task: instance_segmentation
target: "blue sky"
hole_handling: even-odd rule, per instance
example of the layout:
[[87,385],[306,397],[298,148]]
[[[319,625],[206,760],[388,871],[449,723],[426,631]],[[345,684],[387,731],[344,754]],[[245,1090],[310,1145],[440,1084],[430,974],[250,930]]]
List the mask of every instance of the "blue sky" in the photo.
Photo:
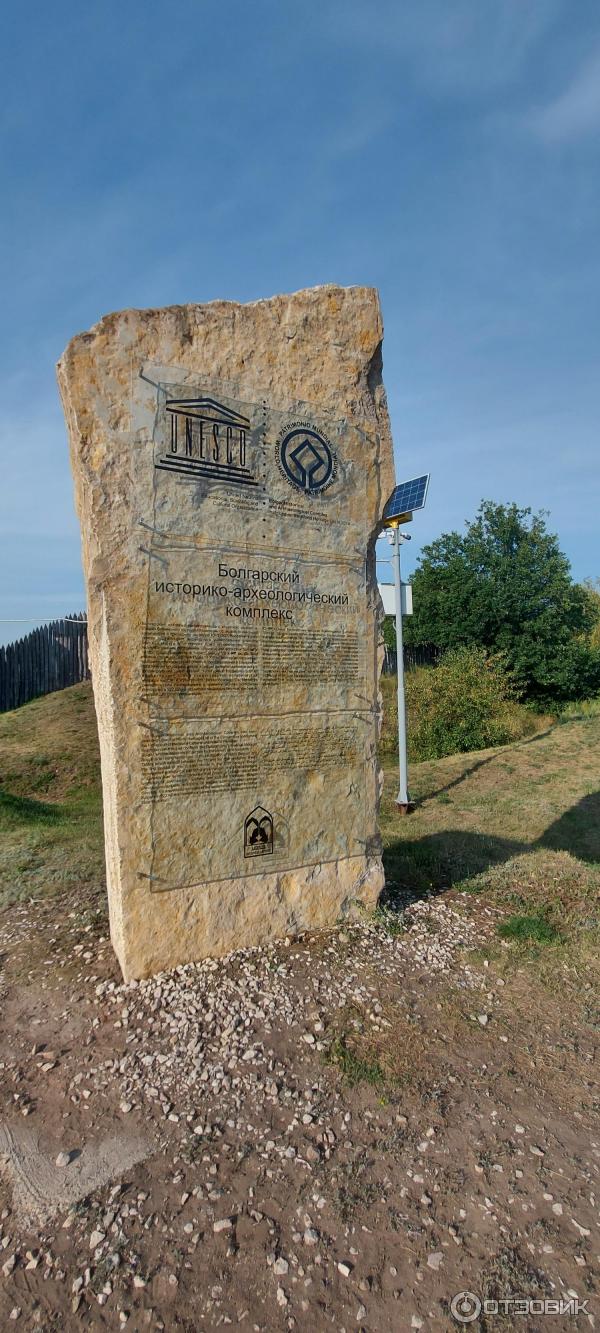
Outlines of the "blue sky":
[[[5,572],[0,591],[0,618],[60,615],[83,605],[83,587],[64,428],[53,368],[68,339],[111,309],[223,298],[249,300],[323,282],[374,284],[380,289],[386,329],[384,365],[400,478],[431,470],[429,507],[414,523],[404,567],[410,573],[422,543],[472,517],[482,497],[545,508],[578,577],[600,574],[597,542],[600,282],[600,13],[596,0],[376,0],[225,0],[219,5],[192,0],[101,1],[43,4],[12,5],[3,22],[1,97],[2,253],[0,554]],[[28,627],[0,625],[5,642]]]

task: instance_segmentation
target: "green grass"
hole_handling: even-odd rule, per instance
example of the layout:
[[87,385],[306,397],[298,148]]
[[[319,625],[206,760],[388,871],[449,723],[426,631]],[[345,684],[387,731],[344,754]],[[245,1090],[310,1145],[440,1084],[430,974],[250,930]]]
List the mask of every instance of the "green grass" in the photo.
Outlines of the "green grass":
[[58,822],[64,818],[64,812],[61,806],[22,796],[14,795],[6,791],[0,790],[0,828],[6,830],[12,827],[21,829],[25,826]]
[[582,721],[597,719],[600,715],[600,698],[574,702],[564,705],[558,717],[558,722],[563,723],[575,720]]
[[343,1077],[350,1087],[365,1083],[377,1089],[383,1089],[386,1082],[386,1075],[384,1070],[377,1059],[369,1059],[359,1055],[348,1046],[347,1040],[343,1035],[334,1039],[329,1049],[327,1059],[329,1063],[339,1069]]
[[575,984],[599,984],[600,894],[600,706],[597,700],[566,710],[556,722],[546,719],[542,731],[510,745],[409,766],[409,789],[416,808],[408,817],[399,816],[394,803],[397,787],[396,765],[384,751],[385,784],[381,815],[387,885],[384,906],[400,912],[410,899],[456,890],[475,896],[505,915],[506,934],[498,936],[497,950],[502,966],[533,956],[552,985],[552,969],[558,977],[565,965]]
[[561,934],[557,927],[551,923],[545,915],[539,913],[532,915],[513,915],[500,922],[497,928],[500,939],[513,940],[523,943],[532,941],[538,944],[555,943],[561,941]]
[[0,715],[0,907],[22,899],[60,892],[65,886],[103,882],[104,873],[101,791],[97,734],[90,684],[84,684],[38,699],[13,712]]
[[[467,909],[473,894],[504,914],[508,934],[496,937],[499,955],[506,960],[526,947],[550,958],[559,952],[577,980],[583,966],[596,973],[600,950],[600,700],[566,709],[558,721],[544,720],[540,731],[511,745],[410,765],[410,787],[416,810],[404,818],[396,810],[397,773],[395,757],[382,750],[386,779],[381,811],[387,890],[375,921],[391,935],[403,931],[402,906],[415,897],[459,889],[470,894],[461,901]],[[67,885],[104,884],[102,813],[98,744],[90,684],[85,683],[35,701],[14,712],[0,715],[0,906],[25,898],[60,893]],[[382,1066],[376,1051],[357,1049],[353,1036],[346,1042],[341,1036],[336,1061],[345,1076],[377,1081]]]

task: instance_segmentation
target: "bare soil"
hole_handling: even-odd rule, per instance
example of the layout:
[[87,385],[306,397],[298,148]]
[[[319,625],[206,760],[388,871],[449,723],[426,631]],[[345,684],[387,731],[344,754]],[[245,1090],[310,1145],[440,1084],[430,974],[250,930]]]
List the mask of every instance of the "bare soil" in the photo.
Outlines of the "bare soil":
[[[494,968],[469,964],[461,920],[468,906],[469,939],[486,940],[494,920],[478,900],[459,894],[421,907],[414,931],[391,936],[382,928],[343,928],[324,937],[237,956],[208,969],[188,968],[158,997],[153,985],[124,989],[100,923],[82,933],[68,919],[57,923],[55,904],[38,903],[3,921],[4,999],[0,1029],[1,1117],[15,1131],[34,1128],[48,1163],[111,1139],[146,1138],[148,1157],[39,1224],[22,1215],[20,1191],[6,1170],[0,1185],[1,1264],[16,1262],[0,1281],[0,1327],[8,1327],[12,1311],[25,1328],[153,1328],[210,1329],[229,1323],[268,1330],[450,1328],[449,1302],[461,1290],[502,1298],[576,1295],[598,1309],[598,1138],[597,1030],[549,996],[532,1022],[530,979],[517,971],[503,986]],[[236,1043],[225,1030],[233,996],[239,997]],[[217,1011],[216,1035],[207,1036],[201,1018]],[[206,1046],[201,1063],[189,1048],[190,1037]],[[518,1327],[540,1327],[522,1318]]]

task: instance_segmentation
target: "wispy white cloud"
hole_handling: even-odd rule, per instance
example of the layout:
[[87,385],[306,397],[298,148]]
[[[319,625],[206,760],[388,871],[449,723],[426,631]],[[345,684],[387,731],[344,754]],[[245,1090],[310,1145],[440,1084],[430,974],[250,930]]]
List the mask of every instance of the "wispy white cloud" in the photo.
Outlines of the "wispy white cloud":
[[464,96],[501,87],[518,75],[533,46],[551,26],[560,10],[562,0],[548,0],[544,3],[524,5],[522,0],[451,0],[421,0],[418,5],[398,4],[397,0],[380,0],[376,6],[365,5],[363,0],[341,0],[326,10],[326,20],[341,43],[357,46],[366,53],[376,51],[383,61],[403,59],[414,80],[434,93]]
[[589,136],[600,131],[600,46],[581,66],[562,93],[544,106],[534,109],[527,118],[527,126],[536,137],[549,144],[572,142]]
[[388,128],[393,119],[394,106],[382,99],[366,109],[360,104],[351,104],[349,108],[344,108],[324,134],[318,149],[327,160],[348,157],[371,148],[374,143]]

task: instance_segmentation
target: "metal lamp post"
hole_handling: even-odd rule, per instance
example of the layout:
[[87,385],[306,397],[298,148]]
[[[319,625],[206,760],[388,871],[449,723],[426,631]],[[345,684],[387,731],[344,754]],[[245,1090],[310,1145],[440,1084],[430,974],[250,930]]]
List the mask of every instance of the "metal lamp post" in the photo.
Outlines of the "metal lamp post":
[[383,526],[387,529],[392,549],[392,561],[394,570],[397,665],[398,756],[399,762],[399,789],[396,804],[401,813],[408,814],[411,809],[408,787],[407,741],[402,618],[403,614],[400,549],[402,541],[410,539],[410,535],[400,533],[401,526],[411,521],[414,511],[424,507],[429,483],[429,474],[422,477],[403,483],[395,488],[384,509]]
[[400,550],[402,540],[410,540],[401,536],[399,524],[389,531],[389,538],[392,548],[392,560],[394,572],[397,673],[398,752],[399,764],[399,790],[396,804],[403,813],[408,813],[410,805],[408,790],[407,745],[405,689],[404,674],[402,592]]

